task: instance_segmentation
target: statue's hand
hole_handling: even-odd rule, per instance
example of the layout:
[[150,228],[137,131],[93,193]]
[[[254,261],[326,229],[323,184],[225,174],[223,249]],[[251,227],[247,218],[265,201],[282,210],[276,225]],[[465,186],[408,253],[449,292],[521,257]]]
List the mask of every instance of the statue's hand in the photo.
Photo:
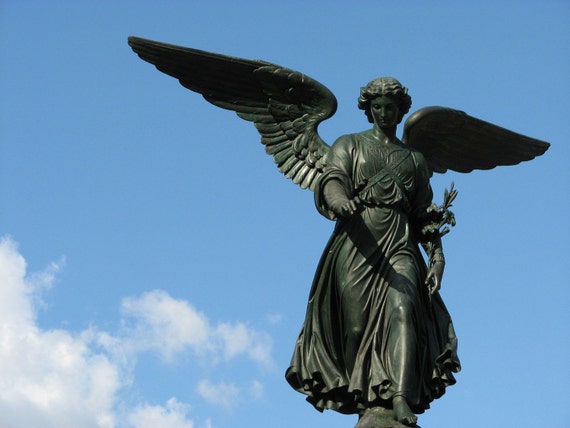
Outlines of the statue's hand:
[[348,217],[353,215],[360,210],[361,205],[361,201],[358,196],[357,196],[350,200],[349,200],[342,205],[341,210],[341,215],[344,217]]
[[445,263],[444,261],[435,261],[429,269],[425,283],[428,286],[429,294],[432,295],[437,292],[441,288],[441,284]]

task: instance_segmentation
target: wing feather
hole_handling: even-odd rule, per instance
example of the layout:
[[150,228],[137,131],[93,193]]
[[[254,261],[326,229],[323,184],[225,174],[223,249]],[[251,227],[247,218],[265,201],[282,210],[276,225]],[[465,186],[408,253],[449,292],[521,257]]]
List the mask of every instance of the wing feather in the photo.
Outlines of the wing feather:
[[234,111],[241,118],[254,123],[268,154],[272,155],[280,171],[301,187],[313,189],[315,182],[325,165],[326,155],[331,148],[318,136],[317,126],[336,112],[337,102],[333,94],[320,83],[298,72],[265,61],[244,59],[133,37],[129,37],[129,45],[140,58],[156,66],[158,70],[175,78],[187,89],[201,94],[209,102],[221,108]]
[[404,128],[403,142],[422,152],[433,172],[443,173],[450,169],[459,172],[470,172],[476,169],[485,170],[504,165],[514,165],[523,161],[527,161],[543,154],[550,147],[549,143],[526,136],[470,116],[461,111],[443,107],[426,107],[416,112],[407,119]]
[[287,178],[292,178],[294,175],[303,165],[302,163],[297,161],[289,155],[287,158],[281,157],[280,162],[277,162],[280,171],[284,173]]
[[303,180],[300,184],[301,188],[306,189],[304,188],[308,188],[315,178],[316,175],[318,170],[315,168],[306,168],[307,172],[304,179]]
[[301,185],[304,181],[307,175],[310,170],[310,168],[303,164],[295,174],[295,176],[293,179],[294,183],[299,185],[302,187]]
[[296,166],[302,166],[302,163],[297,160],[294,156],[292,156],[293,152],[290,148],[277,153],[274,157],[274,161],[278,164],[279,170],[285,174],[287,178],[292,178],[286,175]]
[[265,150],[267,154],[272,155],[274,155],[278,153],[283,150],[286,150],[289,146],[290,145],[287,141],[283,143],[270,143],[266,144]]

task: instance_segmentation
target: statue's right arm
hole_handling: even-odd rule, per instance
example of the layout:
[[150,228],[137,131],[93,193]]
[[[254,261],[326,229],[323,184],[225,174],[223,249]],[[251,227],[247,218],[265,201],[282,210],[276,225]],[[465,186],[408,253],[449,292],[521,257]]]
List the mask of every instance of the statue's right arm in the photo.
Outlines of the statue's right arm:
[[349,189],[353,187],[351,183],[352,154],[352,140],[346,136],[341,137],[333,144],[329,160],[329,178],[324,182],[322,191],[324,200],[329,209],[334,212],[336,216],[340,218],[352,215],[358,211],[360,205],[360,201],[358,197],[353,197]]

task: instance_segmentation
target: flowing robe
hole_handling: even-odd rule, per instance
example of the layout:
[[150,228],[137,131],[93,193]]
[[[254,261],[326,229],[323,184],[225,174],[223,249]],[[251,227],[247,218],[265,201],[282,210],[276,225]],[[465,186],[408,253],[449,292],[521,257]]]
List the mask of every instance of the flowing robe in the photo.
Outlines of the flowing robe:
[[[446,386],[456,383],[452,373],[461,370],[457,354],[457,341],[450,316],[438,293],[430,297],[425,282],[427,269],[418,245],[425,240],[420,231],[429,219],[426,210],[432,201],[428,167],[422,155],[400,143],[380,144],[367,132],[342,137],[333,145],[327,168],[319,180],[315,193],[316,208],[326,217],[337,220],[335,229],[323,253],[312,285],[305,319],[286,377],[292,387],[308,396],[307,400],[319,410],[332,409],[344,413],[361,413],[365,408],[375,406],[390,407],[393,396],[404,395],[414,413],[422,413],[432,400],[444,394]],[[324,195],[324,188],[331,179],[343,184],[348,199],[358,195],[363,203],[363,209],[353,216],[337,219]]]

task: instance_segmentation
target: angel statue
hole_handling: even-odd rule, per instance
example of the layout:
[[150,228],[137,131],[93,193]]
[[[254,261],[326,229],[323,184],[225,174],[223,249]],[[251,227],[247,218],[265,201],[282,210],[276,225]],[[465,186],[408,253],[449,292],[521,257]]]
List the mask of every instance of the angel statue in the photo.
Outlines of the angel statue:
[[332,409],[342,413],[359,415],[356,428],[417,426],[417,414],[422,413],[455,382],[454,374],[460,370],[456,336],[450,316],[439,294],[445,263],[441,237],[448,229],[441,226],[455,221],[448,209],[457,191],[446,192],[444,206],[433,205],[430,178],[433,172],[443,173],[450,169],[461,172],[517,164],[543,154],[549,147],[548,143],[518,134],[472,117],[460,111],[441,107],[430,107],[419,110],[406,120],[401,141],[396,135],[397,126],[410,109],[411,97],[399,81],[390,77],[376,78],[361,89],[358,104],[372,125],[370,130],[341,136],[331,147],[317,133],[318,125],[336,112],[336,97],[323,85],[303,74],[268,62],[243,59],[131,37],[128,44],[142,59],[155,65],[157,69],[178,79],[183,86],[202,95],[207,101],[221,108],[235,111],[240,118],[253,122],[268,153],[285,176],[301,187],[314,191],[316,208],[323,216],[337,222],[318,265],[310,293],[305,319],[286,376],[288,383],[320,411]]

